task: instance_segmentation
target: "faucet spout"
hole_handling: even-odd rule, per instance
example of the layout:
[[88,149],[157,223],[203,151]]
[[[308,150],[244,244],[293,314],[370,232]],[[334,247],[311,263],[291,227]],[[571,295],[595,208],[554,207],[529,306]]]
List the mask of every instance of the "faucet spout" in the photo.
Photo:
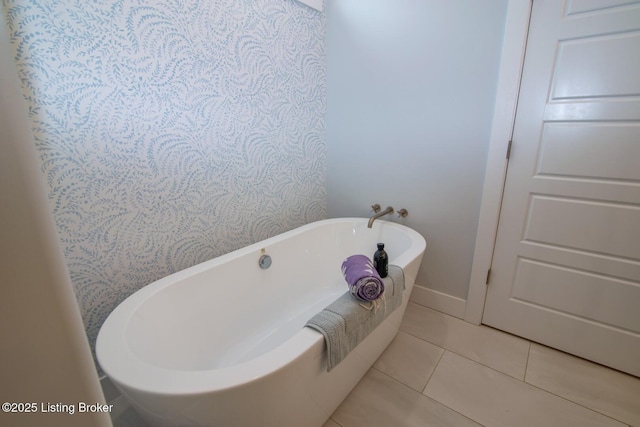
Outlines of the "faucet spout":
[[386,209],[375,214],[370,218],[368,224],[368,228],[372,228],[373,222],[377,219],[383,216],[394,212],[394,211],[393,207],[389,206]]

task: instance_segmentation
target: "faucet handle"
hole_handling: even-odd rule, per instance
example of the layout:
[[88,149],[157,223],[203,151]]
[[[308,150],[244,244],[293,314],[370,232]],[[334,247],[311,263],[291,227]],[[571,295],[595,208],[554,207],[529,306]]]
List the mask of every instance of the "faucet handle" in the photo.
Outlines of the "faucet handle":
[[372,210],[374,213],[378,213],[381,209],[381,207],[380,205],[376,203],[377,204],[371,205]]
[[403,218],[408,216],[408,211],[406,209],[402,208],[401,209],[397,211],[399,217],[403,217]]

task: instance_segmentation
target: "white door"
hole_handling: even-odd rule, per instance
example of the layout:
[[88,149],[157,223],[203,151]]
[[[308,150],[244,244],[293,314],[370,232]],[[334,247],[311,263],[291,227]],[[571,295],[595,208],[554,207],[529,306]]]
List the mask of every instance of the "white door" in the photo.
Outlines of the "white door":
[[484,314],[483,323],[635,375],[640,377],[640,0],[534,0],[511,150]]

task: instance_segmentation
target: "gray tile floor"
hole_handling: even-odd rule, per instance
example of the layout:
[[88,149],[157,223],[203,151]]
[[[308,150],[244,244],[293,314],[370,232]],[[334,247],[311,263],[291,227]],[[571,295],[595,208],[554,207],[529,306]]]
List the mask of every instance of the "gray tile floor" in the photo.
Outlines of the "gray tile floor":
[[484,326],[476,326],[410,302],[398,335],[372,368],[334,413],[324,427],[395,426],[640,426],[640,379]]
[[[373,366],[326,423],[324,427],[425,426],[607,426],[640,426],[640,379],[484,326],[475,326],[458,319],[410,302],[398,335]],[[146,427],[131,409],[113,414],[115,427]]]

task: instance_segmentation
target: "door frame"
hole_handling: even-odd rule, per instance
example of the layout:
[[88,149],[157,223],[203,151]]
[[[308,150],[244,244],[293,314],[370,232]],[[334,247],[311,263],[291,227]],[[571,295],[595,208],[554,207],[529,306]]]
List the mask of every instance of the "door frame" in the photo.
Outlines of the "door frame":
[[512,136],[525,53],[532,4],[533,0],[508,0],[504,37],[500,63],[496,96],[484,183],[469,286],[464,316],[464,320],[477,325],[481,324],[487,291],[486,281],[493,255],[507,167],[506,153]]

